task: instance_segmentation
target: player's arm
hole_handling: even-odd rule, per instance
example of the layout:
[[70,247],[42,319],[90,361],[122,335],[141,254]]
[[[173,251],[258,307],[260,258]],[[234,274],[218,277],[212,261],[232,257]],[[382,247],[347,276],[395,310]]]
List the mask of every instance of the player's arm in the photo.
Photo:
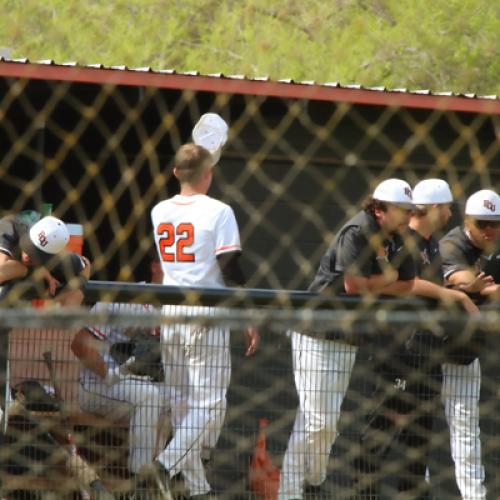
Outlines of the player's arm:
[[399,289],[398,278],[398,274],[396,270],[392,269],[387,269],[384,273],[373,275],[368,277],[347,273],[344,274],[344,286],[347,293],[348,294],[384,293],[384,290],[389,289],[395,290]]
[[52,296],[57,291],[56,302],[66,306],[78,306],[83,302],[84,294],[81,289],[87,282],[90,277],[91,271],[91,265],[89,259],[74,253],[69,253],[64,258],[49,275],[57,287],[61,285],[59,290],[51,291]]
[[496,287],[491,276],[481,273],[477,275],[470,269],[465,269],[461,270],[458,270],[446,276],[446,282],[453,287],[467,293],[479,293],[482,295],[487,295]]
[[458,303],[464,310],[472,314],[479,314],[479,309],[469,297],[462,291],[443,287],[429,281],[418,278],[414,280],[414,286],[412,290],[412,295],[438,300],[446,304]]
[[239,287],[243,287],[246,283],[245,277],[239,263],[239,258],[242,254],[239,250],[234,252],[228,252],[217,255],[217,260],[223,276],[226,285]]
[[[217,253],[217,259],[226,284],[231,284],[234,286],[245,286],[246,280],[243,272],[239,264],[239,258],[241,254],[241,250],[238,226],[233,212],[231,208],[227,207],[221,214],[216,223],[216,248],[220,250]],[[245,341],[246,347],[245,352],[245,356],[250,356],[254,354],[260,343],[260,335],[257,329],[250,326],[245,329]],[[221,252],[220,249],[232,248],[231,250]]]
[[0,220],[0,283],[8,282],[9,281],[26,277],[29,271],[28,267],[20,260],[13,258],[15,248],[19,241],[19,236],[16,231],[12,220],[3,219]]
[[365,278],[348,275],[344,275],[344,284],[347,294],[365,294],[388,295],[401,296],[411,294],[413,288],[414,280],[401,280],[397,278],[397,271],[393,274],[386,271],[382,274],[374,275],[369,278]]
[[21,262],[13,259],[8,255],[0,251],[0,283],[2,283],[16,279],[27,277],[26,276],[28,272],[28,268]]
[[85,327],[77,332],[71,344],[71,349],[82,365],[87,369],[96,374],[103,379],[107,376],[108,368],[100,352],[100,341],[95,338]]
[[[383,267],[383,272],[374,274],[371,267],[372,249],[366,237],[354,227],[346,231],[339,241],[335,265],[337,270],[343,271],[344,287],[347,294],[357,294],[394,295],[398,296],[410,293],[413,286],[413,280],[414,274],[413,261],[409,261],[411,265],[411,271],[406,275],[388,263]],[[400,267],[407,265],[406,260]]]
[[[218,255],[217,259],[226,284],[238,287],[243,287],[247,283],[243,272],[239,264],[240,251],[236,252],[228,252]],[[252,327],[247,327],[245,330],[245,342],[246,346],[245,355],[250,356],[255,353],[260,342],[260,335],[257,329]]]
[[489,291],[485,289],[493,285],[493,278],[483,273],[478,274],[467,259],[463,249],[452,239],[444,238],[439,241],[439,249],[442,261],[442,269],[445,280],[445,284],[462,291],[466,293],[478,293],[483,294],[483,289],[487,295]]

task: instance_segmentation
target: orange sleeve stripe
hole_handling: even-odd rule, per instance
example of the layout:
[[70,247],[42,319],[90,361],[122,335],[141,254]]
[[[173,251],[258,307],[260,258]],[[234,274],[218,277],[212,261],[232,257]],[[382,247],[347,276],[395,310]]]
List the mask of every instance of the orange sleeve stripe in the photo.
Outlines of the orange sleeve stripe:
[[187,202],[171,201],[172,204],[179,205],[183,206],[188,205],[194,204],[196,200],[191,201]]
[[217,249],[215,251],[216,254],[222,252],[222,251],[226,251],[234,249],[237,250],[241,250],[241,246],[239,245],[230,245],[228,246],[224,246]]
[[97,338],[103,340],[107,338],[107,334],[100,330],[99,328],[90,326],[91,327],[87,327],[88,331],[92,334]]

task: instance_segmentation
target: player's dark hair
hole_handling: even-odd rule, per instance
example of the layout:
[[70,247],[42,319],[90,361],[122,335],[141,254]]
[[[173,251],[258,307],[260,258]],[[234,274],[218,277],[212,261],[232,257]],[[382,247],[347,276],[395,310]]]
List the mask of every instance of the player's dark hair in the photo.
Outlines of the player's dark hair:
[[204,170],[211,167],[212,159],[210,152],[201,146],[194,144],[185,144],[179,148],[175,156],[174,167],[176,170],[176,176],[180,183],[189,183],[194,184],[198,182]]
[[375,210],[387,211],[387,205],[385,202],[375,199],[370,195],[364,201],[362,205],[363,210],[367,213],[373,216],[375,216]]

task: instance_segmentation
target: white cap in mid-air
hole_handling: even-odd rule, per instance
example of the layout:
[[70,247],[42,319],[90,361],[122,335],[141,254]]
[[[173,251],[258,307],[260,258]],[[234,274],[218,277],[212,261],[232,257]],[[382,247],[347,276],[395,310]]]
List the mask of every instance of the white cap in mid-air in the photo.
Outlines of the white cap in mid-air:
[[228,135],[228,125],[217,113],[207,113],[202,115],[192,131],[192,135],[194,143],[207,149],[211,154],[213,158],[213,166],[219,161],[222,149],[227,141]]
[[416,205],[448,204],[453,202],[453,197],[448,183],[441,179],[432,178],[423,180],[416,184],[413,190],[413,203]]
[[477,220],[494,220],[492,221],[500,220],[500,196],[492,190],[484,189],[473,193],[467,200],[465,208],[465,214]]
[[410,186],[406,181],[395,178],[391,178],[380,183],[375,189],[372,196],[374,199],[398,205],[404,208],[412,209],[414,205],[412,197],[412,191]]

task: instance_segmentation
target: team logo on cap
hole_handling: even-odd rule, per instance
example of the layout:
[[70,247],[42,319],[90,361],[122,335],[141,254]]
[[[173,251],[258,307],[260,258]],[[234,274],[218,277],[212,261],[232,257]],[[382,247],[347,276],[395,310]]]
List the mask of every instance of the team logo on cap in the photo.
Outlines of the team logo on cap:
[[410,188],[406,187],[405,186],[404,191],[405,194],[408,198],[412,199],[412,192]]
[[491,200],[487,199],[483,201],[483,203],[484,207],[492,212],[495,212],[495,205]]
[[38,233],[38,239],[40,246],[45,247],[49,242],[44,231],[40,231],[42,232]]

